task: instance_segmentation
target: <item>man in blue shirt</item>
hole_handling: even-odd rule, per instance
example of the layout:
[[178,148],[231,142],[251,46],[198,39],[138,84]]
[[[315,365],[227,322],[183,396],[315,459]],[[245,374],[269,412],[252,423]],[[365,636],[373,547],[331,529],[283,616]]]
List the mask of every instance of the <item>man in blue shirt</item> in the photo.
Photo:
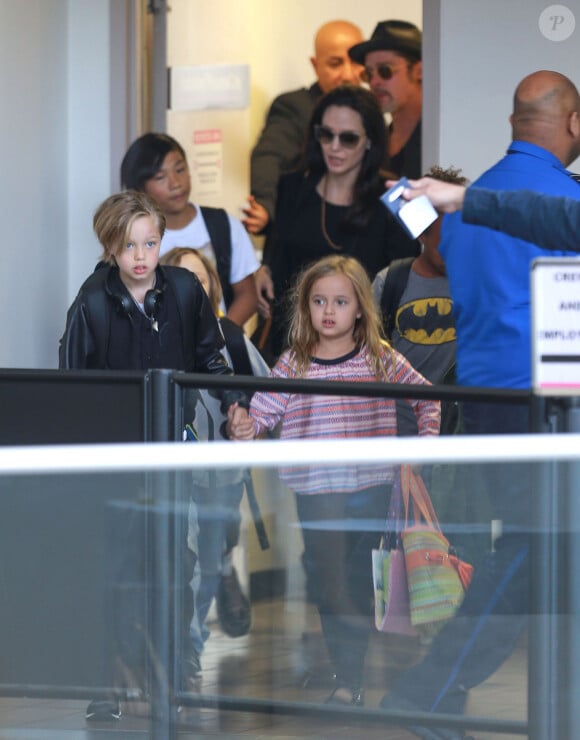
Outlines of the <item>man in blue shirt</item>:
[[[445,261],[454,300],[458,336],[457,359],[458,384],[525,389],[530,388],[530,312],[529,267],[533,259],[546,254],[539,247],[503,234],[465,224],[459,214],[444,218],[440,250]],[[547,194],[580,198],[580,188],[565,169],[580,153],[580,138],[576,88],[566,77],[553,72],[538,72],[524,79],[516,90],[512,117],[513,139],[506,156],[480,177],[473,185],[496,190],[532,189]]]
[[[527,622],[529,610],[528,549],[528,513],[530,509],[531,466],[504,464],[483,466],[480,472],[496,519],[502,520],[503,535],[495,541],[495,548],[477,565],[474,577],[456,617],[441,629],[423,660],[400,677],[390,693],[381,702],[382,708],[419,710],[443,713],[462,713],[469,690],[489,677],[507,659]],[[529,264],[535,257],[571,253],[546,251],[533,244],[489,229],[464,224],[460,213],[444,217],[439,250],[445,262],[454,304],[457,338],[457,384],[528,390],[531,385],[530,314]],[[514,137],[506,156],[479,178],[473,185],[494,190],[526,189],[580,200],[580,187],[565,169],[580,153],[580,95],[571,81],[559,73],[541,70],[524,78],[516,88],[511,123]],[[468,434],[515,434],[529,431],[529,406],[508,406],[490,403],[464,403],[463,408],[463,427]],[[460,740],[464,734],[451,728],[412,727],[413,732],[426,740]]]

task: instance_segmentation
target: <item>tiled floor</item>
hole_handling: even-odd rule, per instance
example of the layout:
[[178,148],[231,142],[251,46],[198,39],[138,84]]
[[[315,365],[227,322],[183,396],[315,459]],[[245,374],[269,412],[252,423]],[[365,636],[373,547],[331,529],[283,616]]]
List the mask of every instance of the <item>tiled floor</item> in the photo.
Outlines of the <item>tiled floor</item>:
[[[253,626],[250,635],[235,639],[225,636],[215,624],[203,658],[202,694],[281,702],[298,702],[310,705],[321,704],[330,691],[330,674],[316,616],[312,608],[299,602],[279,600],[257,604],[253,609]],[[180,739],[211,737],[243,736],[257,738],[381,738],[385,740],[410,740],[413,736],[401,728],[364,719],[364,710],[359,710],[360,721],[349,717],[311,717],[305,710],[296,714],[190,708],[181,713]],[[0,698],[0,740],[119,740],[124,737],[133,740],[149,737],[148,719],[126,713],[120,721],[112,724],[87,725],[83,716],[87,701]],[[526,720],[526,648],[523,642],[509,660],[490,680],[471,693],[468,708],[470,714],[500,719]],[[390,682],[402,670],[420,657],[423,649],[413,639],[387,636],[377,633],[373,636],[367,662],[366,710],[376,709]],[[497,734],[471,732],[477,740],[496,740]],[[517,736],[501,735],[503,739]]]

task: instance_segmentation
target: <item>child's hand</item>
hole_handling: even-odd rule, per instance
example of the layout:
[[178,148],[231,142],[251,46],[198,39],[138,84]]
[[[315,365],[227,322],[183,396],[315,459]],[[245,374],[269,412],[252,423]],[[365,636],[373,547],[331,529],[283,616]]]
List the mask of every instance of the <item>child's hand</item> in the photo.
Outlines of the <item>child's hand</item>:
[[233,403],[228,410],[228,421],[226,427],[226,432],[229,438],[235,440],[249,440],[254,439],[256,435],[253,421],[245,408],[239,406],[238,403]]

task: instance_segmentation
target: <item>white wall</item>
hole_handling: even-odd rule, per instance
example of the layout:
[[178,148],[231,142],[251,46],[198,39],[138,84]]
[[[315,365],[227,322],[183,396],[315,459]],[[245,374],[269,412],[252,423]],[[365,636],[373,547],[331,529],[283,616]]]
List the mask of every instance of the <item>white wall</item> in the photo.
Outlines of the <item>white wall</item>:
[[111,88],[118,76],[111,68],[111,58],[124,66],[126,54],[122,44],[111,52],[111,8],[122,11],[129,0],[0,0],[0,138],[3,142],[2,171],[2,237],[0,259],[3,289],[0,301],[0,367],[49,368],[57,367],[57,349],[68,307],[82,281],[92,271],[101,250],[92,232],[92,213],[101,200],[118,187],[118,162],[111,156],[121,136],[126,147],[125,101],[111,108]]
[[[423,53],[431,59],[424,69],[424,132],[426,143],[423,163],[428,167],[433,163],[460,167],[468,178],[474,179],[503,155],[511,138],[509,120],[515,87],[521,79],[532,72],[542,69],[556,70],[568,76],[576,85],[580,87],[580,0],[569,0],[563,4],[575,14],[576,30],[567,40],[559,41],[550,40],[540,33],[539,16],[551,4],[545,0],[488,0],[484,3],[473,0],[429,0],[425,4],[423,23],[427,48]],[[570,167],[580,172],[580,160]]]
[[0,367],[37,367],[46,364],[56,351],[57,324],[62,321],[62,309],[66,299],[60,296],[66,286],[67,254],[67,136],[67,1],[3,0],[0,4],[0,98],[3,104],[0,119],[0,139],[2,143],[2,235],[0,253],[0,270],[3,286],[0,302]]
[[111,129],[109,35],[110,37],[109,0],[68,0],[68,76],[66,81],[68,124],[68,266],[64,312],[60,316],[59,330],[62,334],[66,309],[76,294],[81,284],[94,268],[102,250],[92,231],[92,214],[101,201],[113,191],[119,189],[118,178],[113,170],[110,153],[112,145]]

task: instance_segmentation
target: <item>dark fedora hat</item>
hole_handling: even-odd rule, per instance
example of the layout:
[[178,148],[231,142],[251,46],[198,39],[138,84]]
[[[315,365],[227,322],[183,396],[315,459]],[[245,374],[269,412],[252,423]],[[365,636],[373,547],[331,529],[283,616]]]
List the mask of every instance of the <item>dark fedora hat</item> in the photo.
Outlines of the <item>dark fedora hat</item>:
[[357,44],[350,48],[348,52],[351,59],[356,63],[364,64],[366,54],[373,51],[384,50],[397,52],[404,56],[417,61],[421,59],[422,33],[414,24],[405,21],[395,20],[380,21],[375,28],[370,40]]

